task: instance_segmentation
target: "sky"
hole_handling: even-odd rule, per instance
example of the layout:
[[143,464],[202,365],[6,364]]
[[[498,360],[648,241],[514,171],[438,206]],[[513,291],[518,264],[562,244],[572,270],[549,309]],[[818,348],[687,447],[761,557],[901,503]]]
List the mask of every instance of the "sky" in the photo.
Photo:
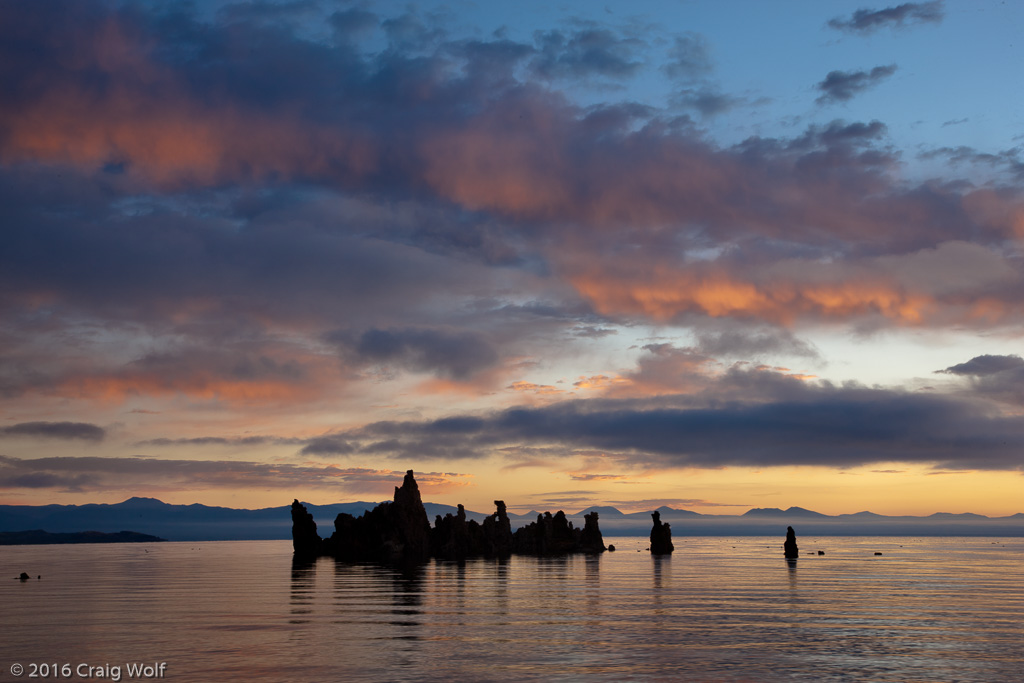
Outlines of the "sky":
[[631,512],[667,505],[704,513],[741,514],[750,508],[799,506],[830,514],[1018,513],[1024,489],[1024,91],[1020,87],[1024,4],[1014,2],[730,1],[533,2],[161,1],[48,0],[0,4],[0,504],[116,503],[134,495],[236,508],[388,499],[407,468],[415,471],[424,499],[489,512],[498,498],[516,512],[609,505]]

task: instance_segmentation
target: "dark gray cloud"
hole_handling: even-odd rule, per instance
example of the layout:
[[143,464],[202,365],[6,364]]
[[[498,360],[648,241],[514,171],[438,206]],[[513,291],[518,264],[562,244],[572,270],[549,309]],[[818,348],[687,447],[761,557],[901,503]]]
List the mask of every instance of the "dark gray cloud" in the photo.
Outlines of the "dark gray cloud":
[[136,447],[156,446],[160,447],[169,446],[215,446],[238,447],[248,447],[268,445],[296,445],[306,443],[303,439],[272,436],[251,436],[247,437],[208,437],[168,438],[164,437],[144,440],[134,443]]
[[966,377],[969,381],[972,394],[986,397],[1017,408],[1024,406],[1024,359],[1016,355],[984,355],[975,357],[964,363],[952,366],[938,372]]
[[999,414],[972,400],[863,387],[810,384],[768,372],[733,370],[713,394],[669,396],[647,399],[569,401],[545,407],[520,407],[488,414],[457,416],[422,422],[381,422],[335,435],[357,453],[371,453],[395,458],[426,457],[488,457],[510,443],[561,448],[566,455],[595,450],[627,459],[634,464],[659,467],[695,467],[816,465],[834,467],[849,467],[884,462],[914,462],[950,468],[1024,470],[1024,418]]
[[852,33],[868,34],[884,27],[904,27],[908,25],[924,23],[940,23],[944,16],[944,9],[942,0],[936,0],[931,2],[917,3],[906,3],[877,10],[867,9],[858,9],[848,18],[835,17],[827,23],[831,28]]
[[858,94],[874,86],[893,75],[897,69],[896,64],[875,67],[868,71],[852,71],[848,72],[836,70],[829,72],[824,80],[816,85],[816,89],[824,93],[815,100],[820,104],[848,101]]
[[669,59],[661,68],[670,77],[682,83],[693,83],[701,81],[709,75],[713,69],[710,46],[707,40],[700,34],[689,32],[676,37],[668,54]]
[[813,345],[796,337],[793,333],[787,330],[766,328],[761,330],[730,330],[718,332],[710,331],[697,333],[697,344],[700,351],[710,356],[723,356],[748,359],[768,355],[781,355],[817,359],[820,355]]
[[484,335],[469,331],[431,329],[427,328],[402,328],[398,329],[371,329],[358,334],[341,331],[328,334],[328,341],[338,346],[347,362],[357,366],[376,365],[400,368],[418,372],[431,372],[443,377],[459,380],[464,380],[483,370],[493,367],[499,360],[499,354],[495,346]]
[[615,79],[621,79],[634,75],[643,64],[636,53],[646,45],[636,38],[622,37],[607,29],[595,27],[586,27],[568,33],[556,30],[537,32],[534,37],[538,53],[531,63],[533,71],[543,78],[584,78],[596,76]]
[[339,455],[349,455],[356,452],[356,448],[343,437],[336,435],[325,435],[327,436],[315,437],[307,440],[300,453],[304,455],[322,456]]
[[824,127],[812,127],[805,138],[809,136],[817,138],[819,143],[831,147],[842,145],[857,145],[866,146],[883,137],[887,131],[885,124],[877,120],[866,122],[857,122],[847,123],[843,121],[834,121]]
[[617,329],[584,325],[580,325],[572,330],[572,334],[577,337],[584,338],[600,338],[618,334]]
[[1004,169],[1016,177],[1024,179],[1024,161],[1021,156],[1022,148],[1016,147],[994,153],[981,151],[968,146],[957,146],[955,147],[943,147],[925,151],[919,154],[919,158],[926,159],[944,158],[953,163],[964,163],[983,164],[998,169]]
[[723,92],[712,86],[705,86],[694,89],[684,89],[674,95],[673,100],[677,105],[695,110],[705,117],[711,117],[725,112],[742,103],[743,99]]
[[678,88],[671,100],[676,106],[697,111],[706,119],[725,112],[745,102],[744,98],[738,97],[722,91],[711,77],[713,66],[708,42],[702,35],[694,33],[687,33],[675,38],[673,46],[669,51],[669,59],[660,69],[676,82]]
[[23,437],[100,442],[106,438],[106,429],[93,424],[77,422],[57,422],[36,421],[19,423],[0,428],[0,437]]
[[952,366],[937,372],[959,375],[981,377],[992,375],[1008,371],[1014,371],[1024,369],[1024,359],[1017,355],[983,355],[977,356],[966,362]]

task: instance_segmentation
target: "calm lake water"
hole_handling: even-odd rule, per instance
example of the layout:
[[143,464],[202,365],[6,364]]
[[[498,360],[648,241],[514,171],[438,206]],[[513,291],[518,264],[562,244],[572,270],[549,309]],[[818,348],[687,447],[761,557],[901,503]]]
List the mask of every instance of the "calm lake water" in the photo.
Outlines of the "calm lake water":
[[[25,680],[44,663],[70,666],[71,680],[98,679],[130,680],[126,665],[166,663],[164,681],[332,681],[719,680],[1024,681],[1024,538],[799,538],[802,557],[792,566],[781,557],[782,538],[676,538],[677,553],[667,558],[650,557],[643,538],[605,538],[619,549],[598,557],[537,558],[514,557],[507,561],[432,562],[414,571],[338,563],[326,558],[306,567],[293,567],[290,541],[0,547],[1,681]],[[18,680],[10,672],[15,662],[26,668]],[[12,579],[24,570],[34,577],[26,583]]]

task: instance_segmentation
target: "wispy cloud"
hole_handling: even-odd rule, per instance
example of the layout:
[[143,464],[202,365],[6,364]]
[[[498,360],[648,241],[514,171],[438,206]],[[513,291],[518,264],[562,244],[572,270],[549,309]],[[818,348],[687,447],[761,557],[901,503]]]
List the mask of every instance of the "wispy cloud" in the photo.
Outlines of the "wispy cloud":
[[894,65],[877,66],[868,71],[841,71],[837,70],[829,72],[824,80],[816,85],[816,89],[823,93],[817,100],[819,104],[824,104],[849,101],[856,95],[874,86],[893,75],[898,67]]
[[37,421],[18,423],[10,426],[0,427],[0,437],[20,437],[99,442],[104,440],[107,434],[105,429],[97,425],[78,422],[56,422]]
[[906,3],[877,10],[869,9],[858,9],[848,18],[836,17],[827,22],[831,28],[852,33],[868,34],[885,27],[903,28],[909,25],[925,23],[940,23],[944,17],[944,8],[942,0],[920,3]]
[[[141,491],[177,490],[183,487],[238,489],[262,488],[280,490],[285,498],[293,491],[329,488],[349,495],[361,493],[387,493],[402,482],[404,471],[358,468],[341,468],[333,465],[163,459],[144,457],[72,457],[20,458],[0,456],[0,489],[41,488],[72,492],[116,490],[133,487]],[[424,490],[439,492],[453,486],[464,486],[467,482],[466,475],[438,472],[416,472],[417,482]]]

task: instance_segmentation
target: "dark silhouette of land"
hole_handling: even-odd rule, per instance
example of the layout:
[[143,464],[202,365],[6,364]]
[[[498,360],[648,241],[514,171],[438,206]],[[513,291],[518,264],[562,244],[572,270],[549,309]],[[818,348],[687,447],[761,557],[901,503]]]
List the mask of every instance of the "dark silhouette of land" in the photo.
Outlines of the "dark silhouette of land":
[[789,526],[787,529],[787,533],[784,545],[784,556],[788,559],[795,559],[799,557],[799,552],[793,527]]
[[574,553],[599,553],[606,550],[598,524],[597,512],[586,515],[584,529],[575,528],[562,511],[538,515],[537,520],[513,532],[504,501],[495,501],[496,511],[479,523],[475,520],[467,520],[463,506],[459,504],[456,515],[437,516],[431,529],[412,470],[408,470],[401,486],[395,488],[394,501],[381,504],[357,518],[347,513],[338,513],[334,532],[328,539],[320,539],[312,514],[296,499],[291,506],[294,556],[298,559],[309,559],[324,555],[350,561],[392,561],[421,562],[433,557],[444,559],[462,559],[470,557],[506,557],[514,553],[536,555],[556,555]]
[[0,545],[68,544],[165,542],[166,539],[151,535],[130,531],[122,531],[114,533],[105,533],[94,531],[90,531],[66,533],[52,533],[42,530],[29,530],[13,532],[0,532]]
[[660,512],[656,510],[652,513],[653,525],[650,535],[650,552],[654,555],[664,555],[671,554],[674,550],[674,546],[672,542],[671,535],[670,525],[666,523],[661,522],[660,516]]

